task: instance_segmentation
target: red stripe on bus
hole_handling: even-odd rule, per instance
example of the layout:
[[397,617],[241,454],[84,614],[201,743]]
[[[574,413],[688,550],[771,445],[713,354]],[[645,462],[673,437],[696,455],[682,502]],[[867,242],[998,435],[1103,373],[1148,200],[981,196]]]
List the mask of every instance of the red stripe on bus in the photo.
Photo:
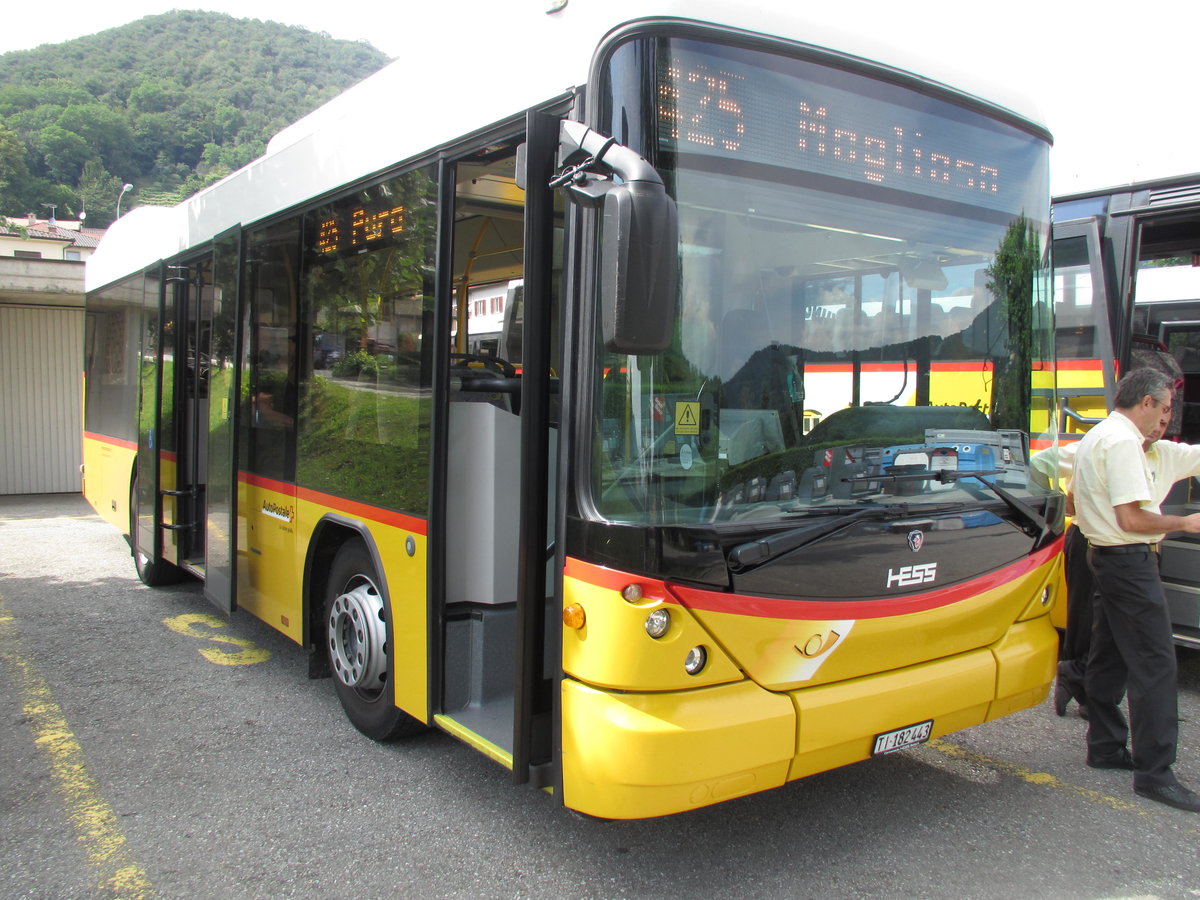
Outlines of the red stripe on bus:
[[[687,608],[719,613],[786,620],[823,620],[887,618],[942,608],[1003,586],[1046,564],[1062,550],[1062,537],[1038,552],[995,571],[953,586],[923,593],[858,601],[798,600],[759,597],[706,590],[673,583],[665,586],[680,604]],[[593,565],[574,559],[567,559],[565,574],[588,583],[618,591],[630,583],[659,586],[664,583],[656,579],[648,579]]]
[[[974,360],[976,361],[937,362],[931,363],[931,372],[990,372],[993,364],[989,361]],[[833,374],[852,373],[853,363],[817,363],[807,362],[804,367],[806,374]],[[905,371],[905,363],[899,362],[862,363],[859,370],[864,373],[901,373]],[[911,374],[914,368],[910,363],[907,368]]]
[[354,518],[367,519],[386,525],[400,528],[416,534],[427,535],[427,522],[420,518],[290,484],[243,471],[238,472],[239,481],[248,485],[276,492],[332,509]]
[[137,443],[92,432],[84,431],[84,438],[102,443],[108,444],[122,449],[131,450],[137,450]]

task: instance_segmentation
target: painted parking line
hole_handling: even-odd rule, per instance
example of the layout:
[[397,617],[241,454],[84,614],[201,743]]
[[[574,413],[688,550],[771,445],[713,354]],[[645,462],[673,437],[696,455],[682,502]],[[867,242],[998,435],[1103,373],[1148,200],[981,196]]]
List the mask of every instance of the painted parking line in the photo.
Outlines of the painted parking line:
[[13,617],[0,596],[0,663],[13,683],[36,746],[46,756],[54,785],[64,805],[66,814],[96,879],[96,886],[104,895],[125,900],[143,900],[154,895],[154,889],[142,867],[132,858],[117,817],[89,772],[83,752],[58,704],[30,658],[23,652]]

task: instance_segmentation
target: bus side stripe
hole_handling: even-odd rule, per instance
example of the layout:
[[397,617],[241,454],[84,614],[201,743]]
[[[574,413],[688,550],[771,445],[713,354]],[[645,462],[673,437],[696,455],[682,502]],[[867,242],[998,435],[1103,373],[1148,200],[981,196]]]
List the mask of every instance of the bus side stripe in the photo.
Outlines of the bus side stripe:
[[126,440],[108,436],[84,430],[83,434],[85,439],[107,444],[123,449],[130,450],[136,450],[137,446],[136,442]]
[[269,490],[332,509],[355,518],[366,519],[385,525],[396,527],[416,534],[427,535],[428,525],[426,520],[406,514],[343,498],[239,470],[239,481],[253,487]]

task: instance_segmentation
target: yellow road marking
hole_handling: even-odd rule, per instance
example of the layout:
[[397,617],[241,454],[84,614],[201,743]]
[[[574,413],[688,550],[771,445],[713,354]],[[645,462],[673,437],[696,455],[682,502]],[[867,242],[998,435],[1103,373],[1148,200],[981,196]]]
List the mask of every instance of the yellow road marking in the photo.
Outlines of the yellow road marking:
[[199,649],[197,652],[214,664],[232,666],[258,664],[271,658],[271,652],[256,646],[253,642],[246,639],[215,633],[207,629],[227,628],[228,623],[220,617],[212,614],[185,614],[163,620],[164,624],[174,632],[185,636],[232,646],[238,649],[231,651],[223,649],[209,648]]
[[[1116,810],[1133,813],[1140,816],[1150,816],[1152,811],[1129,801],[1123,800],[1097,791],[1072,784],[1048,773],[1032,771],[1017,765],[985,756],[940,739],[934,739],[928,742],[928,746],[950,757],[990,767],[1000,772],[1020,778],[1032,784],[1048,787],[1074,794],[1090,802],[1100,804]],[[1197,828],[1186,828],[1187,833],[1197,833]]]
[[89,773],[82,749],[72,733],[61,709],[31,660],[22,652],[13,617],[0,597],[0,660],[14,682],[36,745],[49,758],[50,772],[70,822],[98,879],[97,886],[109,896],[126,900],[140,900],[154,895],[154,889],[145,872],[132,858],[116,814],[104,799],[101,790]]

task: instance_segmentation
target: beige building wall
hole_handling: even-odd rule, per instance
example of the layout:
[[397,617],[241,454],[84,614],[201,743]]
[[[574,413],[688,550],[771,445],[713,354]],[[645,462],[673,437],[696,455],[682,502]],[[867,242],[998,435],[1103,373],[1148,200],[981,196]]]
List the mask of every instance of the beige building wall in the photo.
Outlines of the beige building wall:
[[82,392],[81,362],[84,316],[81,308],[0,306],[0,494],[80,492],[81,488]]

